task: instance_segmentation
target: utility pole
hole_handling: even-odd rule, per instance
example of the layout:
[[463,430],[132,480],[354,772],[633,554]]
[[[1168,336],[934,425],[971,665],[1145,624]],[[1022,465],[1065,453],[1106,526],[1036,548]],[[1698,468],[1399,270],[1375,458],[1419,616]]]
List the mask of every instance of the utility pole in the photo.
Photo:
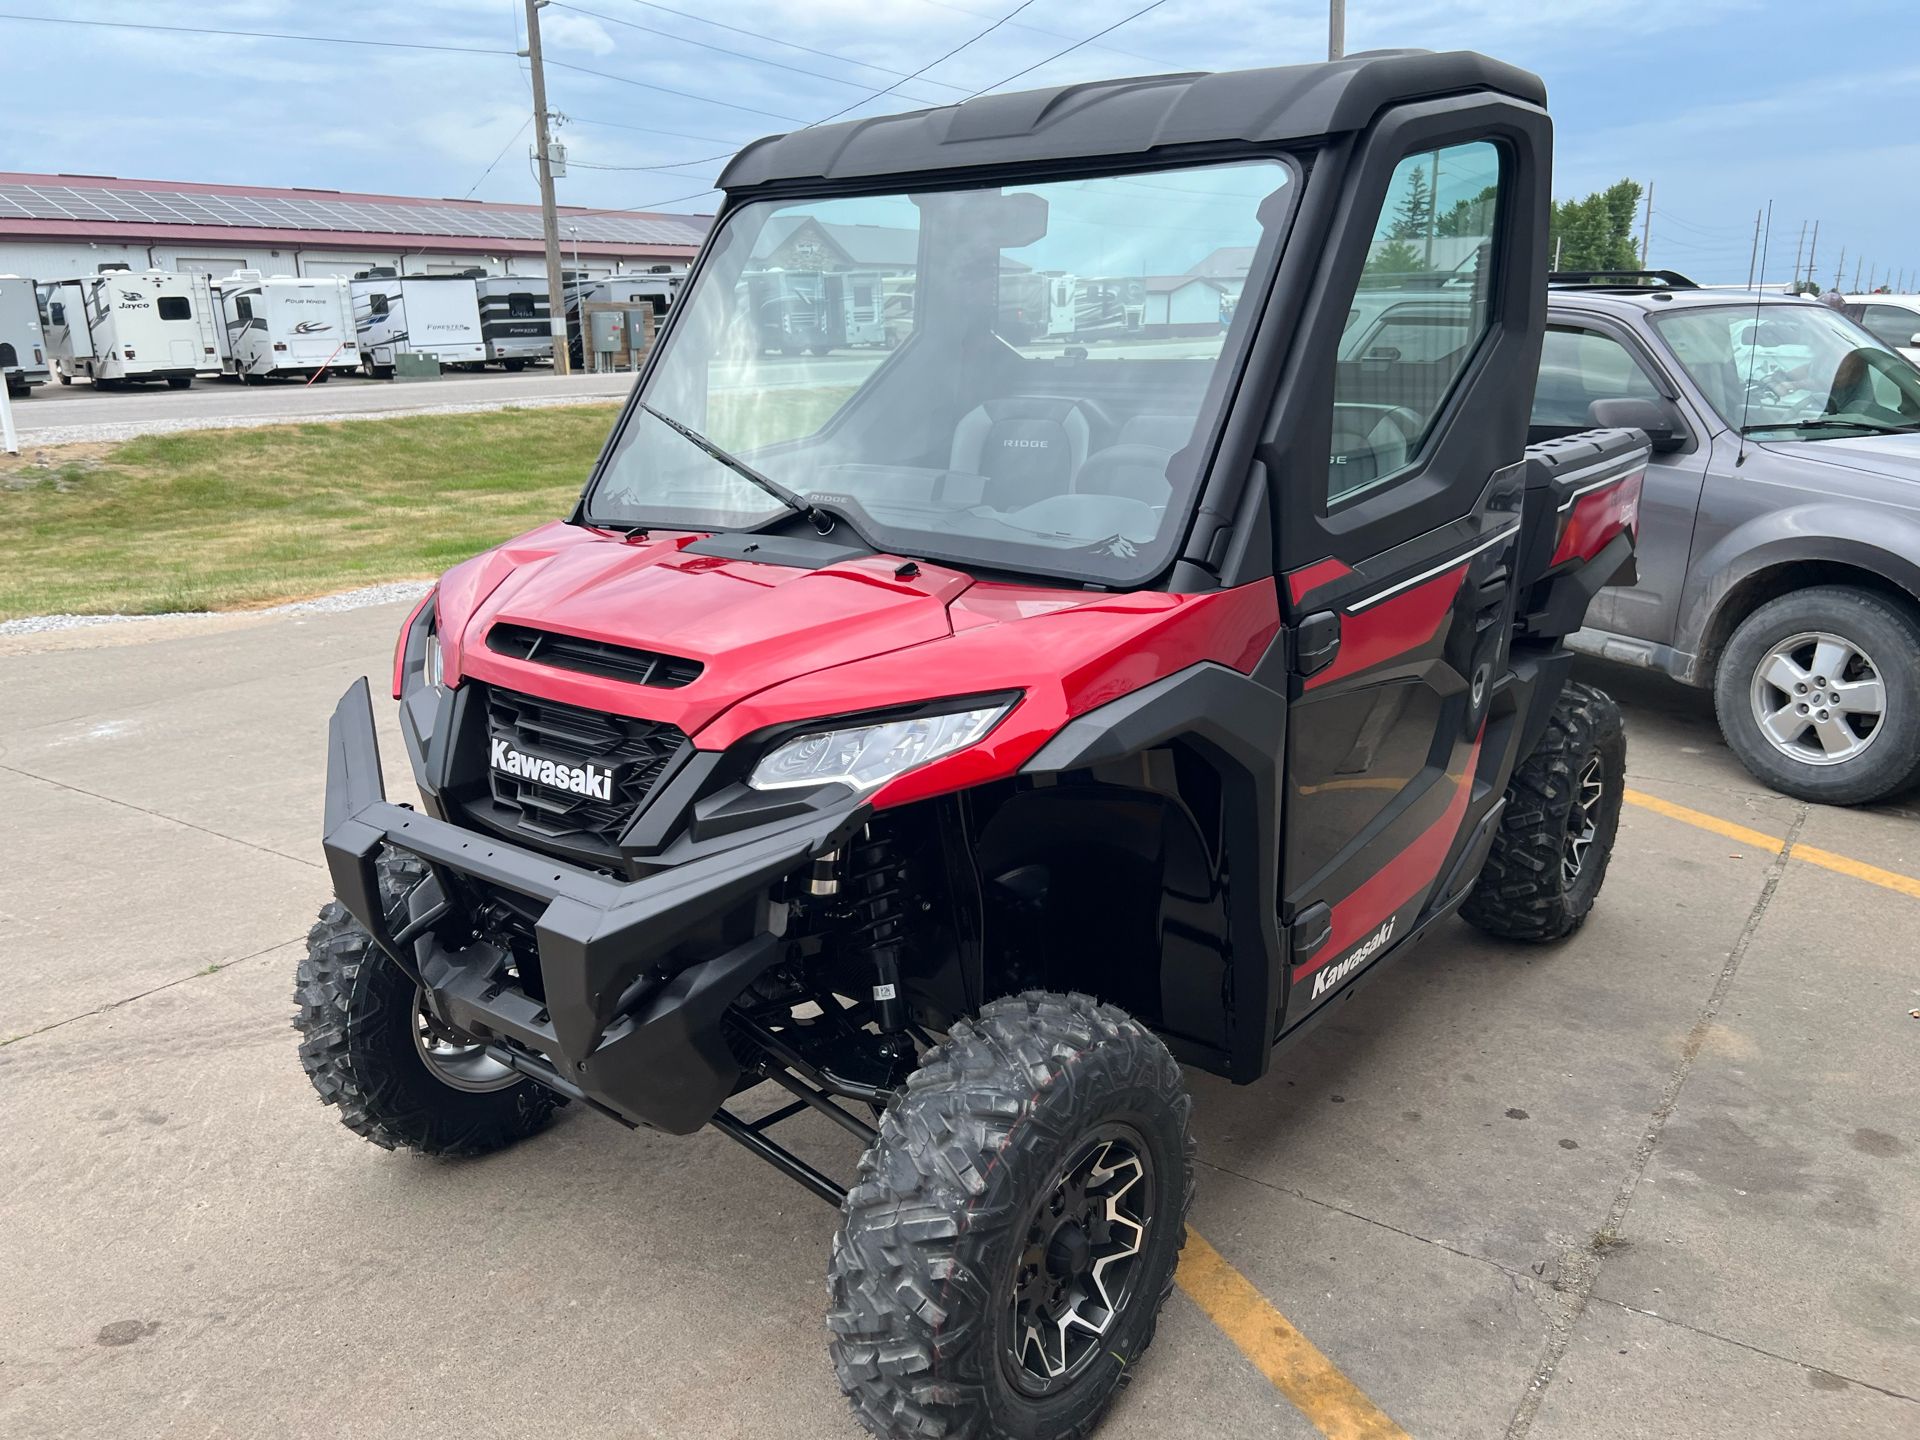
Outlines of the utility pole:
[[523,53],[530,66],[545,256],[554,339],[554,373],[564,376],[571,372],[566,320],[565,291],[562,273],[554,183],[551,162],[551,148],[538,13],[549,0],[524,0],[527,48]]
[[1555,241],[1553,260],[1551,270],[1558,273],[1561,267],[1561,255],[1564,236],[1556,236]]
[[1844,266],[1845,250],[1843,245],[1841,250],[1839,260],[1837,264],[1834,278],[1831,289],[1838,293],[1844,274]]
[[1646,193],[1646,211],[1644,219],[1641,252],[1641,268],[1645,269],[1650,267],[1649,247],[1650,243],[1650,230],[1653,211],[1653,203],[1654,183],[1649,180]]
[[1804,256],[1807,222],[1803,220],[1802,230],[1796,248],[1796,258],[1793,271],[1793,288],[1797,291],[1801,263]]
[[1750,261],[1748,289],[1752,289],[1755,283],[1761,231],[1762,213],[1758,208],[1756,214],[1756,226],[1750,253]]
[[1856,267],[1853,278],[1852,290],[1854,294],[1860,293],[1860,282],[1861,270],[1864,263],[1862,257],[1856,257]]
[[1328,45],[1328,60],[1333,61],[1343,58],[1345,45],[1345,0],[1329,0]]
[[1819,227],[1819,220],[1813,223],[1813,234],[1807,257],[1806,283],[1810,286],[1815,285],[1814,276]]

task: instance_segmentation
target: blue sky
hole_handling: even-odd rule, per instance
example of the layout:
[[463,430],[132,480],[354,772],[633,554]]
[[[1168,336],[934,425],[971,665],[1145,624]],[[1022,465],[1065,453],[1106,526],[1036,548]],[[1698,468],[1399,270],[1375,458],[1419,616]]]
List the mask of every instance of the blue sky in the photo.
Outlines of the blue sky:
[[[1786,277],[1803,224],[1819,219],[1819,279],[1829,282],[1844,247],[1847,285],[1857,262],[1920,274],[1920,5],[1913,0],[1666,0],[1348,0],[1348,47],[1476,48],[1543,74],[1557,126],[1556,195],[1580,195],[1627,175],[1654,183],[1652,261],[1710,280],[1745,280],[1756,208],[1775,201],[1769,277]],[[509,53],[470,54],[0,22],[0,91],[9,97],[0,168],[530,200],[527,81],[519,61],[521,0],[9,0],[14,13],[417,42]],[[562,131],[575,165],[560,187],[563,204],[706,209],[721,156],[746,140],[840,111],[863,115],[948,100],[1001,82],[1140,8],[1147,0],[1032,0],[998,28],[890,94],[864,98],[958,46],[1013,9],[1014,0],[583,0],[544,10],[551,106],[574,118]],[[1120,74],[1302,62],[1325,56],[1325,5],[1307,0],[1169,0],[1098,41],[1035,68],[1011,88]],[[780,37],[792,49],[703,21]]]

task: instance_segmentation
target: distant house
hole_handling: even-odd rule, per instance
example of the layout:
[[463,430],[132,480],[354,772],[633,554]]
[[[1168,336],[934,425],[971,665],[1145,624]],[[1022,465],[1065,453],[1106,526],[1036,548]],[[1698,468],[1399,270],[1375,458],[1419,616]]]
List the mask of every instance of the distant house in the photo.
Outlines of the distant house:
[[1216,334],[1223,328],[1228,314],[1229,285],[1215,279],[1188,274],[1169,276],[1148,276],[1144,278],[1145,304],[1142,322],[1145,333],[1163,336]]
[[774,216],[768,223],[762,241],[771,245],[769,253],[754,262],[755,268],[818,271],[868,269],[894,273],[913,269],[917,262],[919,238],[917,229],[823,222],[810,215]]

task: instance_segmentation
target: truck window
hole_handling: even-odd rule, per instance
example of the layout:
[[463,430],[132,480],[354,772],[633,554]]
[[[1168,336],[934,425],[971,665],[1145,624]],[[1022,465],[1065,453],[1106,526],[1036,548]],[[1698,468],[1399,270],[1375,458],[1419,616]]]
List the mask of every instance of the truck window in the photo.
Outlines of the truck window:
[[530,292],[513,292],[508,295],[508,313],[510,318],[533,318],[535,314],[534,298]]
[[180,296],[162,296],[157,299],[156,309],[159,319],[170,321],[188,320],[192,318],[191,306],[188,298]]
[[1890,348],[1912,348],[1913,337],[1920,332],[1920,312],[1891,305],[1874,303],[1859,307],[1862,313],[1854,318],[1870,333]]
[[1499,209],[1500,151],[1490,142],[1477,141],[1408,156],[1396,167],[1377,223],[1336,368],[1327,494],[1330,506],[1368,492],[1410,470],[1454,384],[1489,327],[1495,228]]
[[1546,331],[1537,386],[1529,422],[1531,428],[1563,432],[1590,428],[1589,406],[1596,400],[1622,398],[1661,399],[1659,390],[1624,346],[1609,336],[1582,328],[1553,326]]

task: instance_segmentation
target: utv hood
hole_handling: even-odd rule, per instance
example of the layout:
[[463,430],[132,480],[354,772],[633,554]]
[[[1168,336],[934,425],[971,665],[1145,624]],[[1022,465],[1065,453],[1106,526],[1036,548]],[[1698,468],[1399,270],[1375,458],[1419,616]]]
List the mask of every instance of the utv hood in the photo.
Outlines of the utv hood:
[[[553,524],[449,571],[441,583],[438,622],[447,673],[607,711],[669,720],[691,735],[726,708],[770,685],[952,635],[948,604],[972,583],[964,573],[924,563],[904,576],[900,557],[868,556],[811,569],[687,551],[694,535],[662,535],[641,544],[575,526]],[[506,655],[488,643],[495,626],[516,626],[699,663],[701,671],[690,683],[675,687],[638,685]]]

